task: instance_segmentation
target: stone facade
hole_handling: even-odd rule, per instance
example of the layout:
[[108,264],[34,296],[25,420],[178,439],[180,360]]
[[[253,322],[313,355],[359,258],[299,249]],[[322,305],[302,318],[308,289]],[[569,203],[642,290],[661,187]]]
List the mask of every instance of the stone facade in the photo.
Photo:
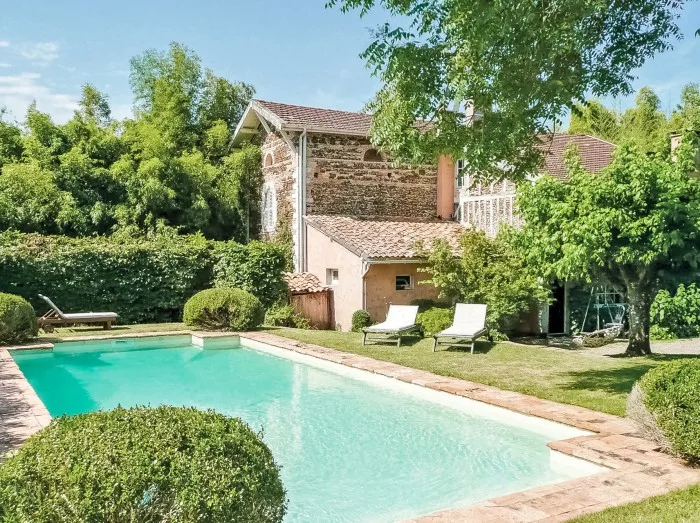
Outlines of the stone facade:
[[283,227],[291,227],[294,222],[295,176],[295,156],[286,142],[279,133],[273,131],[269,134],[262,131],[261,138],[261,146],[263,166],[262,171],[264,183],[274,183],[277,205],[277,226],[275,231],[262,233],[263,237],[269,237]]
[[437,196],[437,166],[396,166],[388,162],[373,162],[363,161],[365,153],[373,148],[369,140],[363,137],[309,133],[307,145],[307,205],[306,214],[374,217],[434,218],[436,214]]

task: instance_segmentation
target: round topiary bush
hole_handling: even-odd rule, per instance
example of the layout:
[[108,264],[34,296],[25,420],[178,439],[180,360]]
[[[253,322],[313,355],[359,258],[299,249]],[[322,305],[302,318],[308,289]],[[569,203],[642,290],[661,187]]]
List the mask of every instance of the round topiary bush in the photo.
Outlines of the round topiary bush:
[[47,427],[29,439],[0,469],[0,521],[48,523],[61,521],[162,522],[176,523],[209,522],[281,522],[286,511],[286,496],[273,455],[256,433],[240,419],[230,418],[214,412],[181,407],[160,407],[153,409],[140,407],[57,418]]
[[436,333],[441,331],[451,326],[454,315],[454,309],[450,308],[433,307],[428,309],[425,311],[418,314],[417,321],[423,326],[425,336],[432,336]]
[[261,303],[257,298],[245,290],[233,288],[215,288],[199,292],[187,301],[184,307],[183,320],[186,325],[207,330],[228,330],[241,331],[253,329],[260,326],[264,322],[265,312]]
[[692,461],[700,461],[700,360],[692,359],[665,363],[651,370],[640,379],[639,386],[643,394],[644,405],[658,426],[673,453]]
[[21,343],[37,335],[38,333],[36,315],[32,306],[22,297],[10,294],[0,293],[0,344],[10,344]]
[[365,310],[360,309],[354,312],[352,316],[351,323],[351,330],[354,332],[361,332],[363,328],[367,327],[371,325],[371,318],[369,313]]

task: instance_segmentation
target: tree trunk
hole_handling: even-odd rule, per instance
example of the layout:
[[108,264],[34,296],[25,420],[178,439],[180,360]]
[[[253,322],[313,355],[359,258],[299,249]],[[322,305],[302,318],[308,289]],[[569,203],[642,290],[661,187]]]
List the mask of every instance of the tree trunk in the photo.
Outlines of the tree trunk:
[[639,356],[651,354],[650,339],[649,335],[650,325],[650,310],[653,299],[653,291],[652,286],[637,283],[627,285],[627,294],[629,305],[629,343],[626,351],[626,355],[631,356]]

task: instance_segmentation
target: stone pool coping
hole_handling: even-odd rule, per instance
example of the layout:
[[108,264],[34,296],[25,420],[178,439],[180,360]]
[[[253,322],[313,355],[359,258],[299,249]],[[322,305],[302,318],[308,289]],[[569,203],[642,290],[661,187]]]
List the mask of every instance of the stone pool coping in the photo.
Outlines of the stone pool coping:
[[[700,482],[700,469],[689,467],[681,460],[658,451],[658,445],[639,436],[633,424],[626,419],[580,407],[563,404],[464,380],[442,376],[416,369],[260,332],[240,333],[241,338],[255,340],[280,348],[393,378],[406,382],[479,401],[521,413],[576,427],[594,434],[549,443],[550,449],[607,467],[607,471],[585,477],[514,493],[462,508],[450,509],[411,520],[422,523],[472,522],[503,523],[558,522],[611,507],[637,501]],[[50,415],[9,354],[8,350],[52,348],[53,343],[0,349],[0,453],[17,446],[50,422]],[[61,342],[158,336],[187,335],[203,338],[235,335],[231,333],[209,333],[193,331],[174,331],[117,335],[83,336],[62,339]]]

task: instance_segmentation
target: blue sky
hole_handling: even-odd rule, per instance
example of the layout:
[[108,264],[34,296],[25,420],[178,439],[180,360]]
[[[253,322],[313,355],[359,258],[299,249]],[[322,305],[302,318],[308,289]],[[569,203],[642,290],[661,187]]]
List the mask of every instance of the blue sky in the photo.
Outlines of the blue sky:
[[[22,119],[29,103],[35,98],[40,109],[50,113],[60,123],[71,117],[82,83],[91,82],[109,95],[114,116],[121,118],[130,114],[132,98],[128,82],[129,58],[149,48],[165,49],[170,41],[178,41],[190,47],[202,57],[203,65],[232,80],[241,80],[254,84],[259,98],[298,104],[358,111],[379,86],[358,55],[370,42],[369,29],[386,20],[384,13],[377,11],[362,19],[355,13],[344,14],[323,8],[326,0],[263,0],[245,1],[122,0],[115,2],[65,0],[57,1],[22,0],[5,2],[0,19],[0,107],[7,106],[15,118]],[[685,39],[672,51],[656,57],[637,72],[636,88],[648,84],[657,91],[666,110],[676,105],[681,87],[688,82],[700,82],[700,39],[693,36],[700,23],[700,2],[691,2],[683,14],[681,24]],[[630,104],[630,100],[607,101],[622,108]]]

